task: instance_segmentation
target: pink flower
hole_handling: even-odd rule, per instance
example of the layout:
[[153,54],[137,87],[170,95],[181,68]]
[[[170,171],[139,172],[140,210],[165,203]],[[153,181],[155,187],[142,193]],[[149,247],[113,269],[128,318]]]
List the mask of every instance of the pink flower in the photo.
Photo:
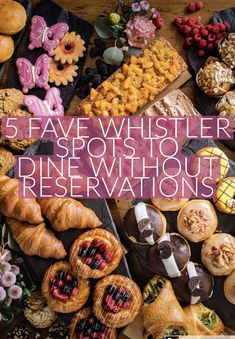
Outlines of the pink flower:
[[4,301],[4,300],[6,297],[6,292],[4,288],[0,286],[0,302]]
[[143,1],[139,1],[141,2],[139,3],[142,10],[147,11],[149,9],[149,5],[148,1],[147,1],[141,0]]
[[9,270],[17,276],[20,272],[20,271],[19,267],[15,265],[11,265],[11,270]]
[[1,281],[0,279],[1,284],[5,287],[9,287],[15,284],[16,280],[16,277],[14,273],[10,272],[8,272],[4,273],[1,277]]
[[139,12],[141,9],[140,5],[138,4],[140,3],[135,2],[137,3],[132,3],[131,6],[132,11],[135,12]]
[[22,293],[22,288],[20,286],[14,285],[10,287],[8,291],[8,296],[13,299],[19,299],[21,297]]
[[11,270],[11,266],[8,262],[4,261],[1,261],[0,263],[1,271],[5,273],[5,272],[9,272]]
[[2,246],[0,246],[0,260],[9,261],[12,259],[11,252],[7,249],[6,249]]
[[126,26],[125,32],[127,35],[129,45],[138,48],[144,48],[149,42],[151,40],[154,38],[156,28],[152,21],[147,18],[148,17],[142,16],[136,16],[129,20]]

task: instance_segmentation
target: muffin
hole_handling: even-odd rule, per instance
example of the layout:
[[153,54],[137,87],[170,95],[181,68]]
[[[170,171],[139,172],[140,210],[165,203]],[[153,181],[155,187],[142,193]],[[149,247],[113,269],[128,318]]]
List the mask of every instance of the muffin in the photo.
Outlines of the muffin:
[[223,97],[222,97],[218,103],[217,102],[216,108],[220,116],[231,118],[233,122],[233,127],[235,130],[235,90],[227,92]]
[[221,41],[218,47],[220,56],[223,62],[232,68],[235,68],[235,33],[231,33]]

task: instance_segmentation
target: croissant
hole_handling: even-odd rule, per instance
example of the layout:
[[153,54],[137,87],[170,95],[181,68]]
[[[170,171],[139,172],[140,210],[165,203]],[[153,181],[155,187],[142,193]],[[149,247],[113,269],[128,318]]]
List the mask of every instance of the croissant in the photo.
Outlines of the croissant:
[[7,222],[10,227],[13,237],[20,247],[23,252],[27,255],[31,256],[36,255],[45,258],[53,258],[60,259],[65,257],[67,253],[66,252],[61,241],[56,238],[52,231],[48,230],[45,225],[45,223],[41,223],[40,225],[33,225],[10,218],[7,218]]
[[60,231],[65,231],[71,228],[95,228],[101,226],[101,223],[94,211],[86,207],[80,202],[74,199],[70,198],[43,198],[38,200],[39,205],[40,204],[43,216],[44,216],[50,221],[51,225],[55,230]]
[[40,206],[34,198],[26,198],[20,197],[19,192],[19,180],[10,178],[4,175],[0,177],[0,213],[3,213],[5,216],[17,219],[17,220],[24,221],[34,224],[40,224],[43,220]]

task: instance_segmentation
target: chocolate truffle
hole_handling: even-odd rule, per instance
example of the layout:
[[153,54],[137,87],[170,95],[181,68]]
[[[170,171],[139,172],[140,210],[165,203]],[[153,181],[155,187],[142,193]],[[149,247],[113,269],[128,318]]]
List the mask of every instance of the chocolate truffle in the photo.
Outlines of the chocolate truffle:
[[218,223],[217,216],[213,206],[209,201],[205,200],[191,200],[180,210],[177,219],[177,228],[180,233],[187,239],[191,241],[196,243],[204,240],[210,237],[216,230]]
[[152,198],[151,200],[154,206],[160,210],[163,211],[176,211],[180,209],[187,203],[188,199],[172,198]]
[[199,302],[202,302],[210,298],[213,292],[214,281],[213,277],[201,264],[197,264],[189,261],[185,269],[181,272],[181,276],[176,278],[172,279],[172,284],[176,295],[178,299],[185,303],[190,304],[195,304]]
[[128,237],[132,242],[147,245],[153,245],[165,234],[166,230],[166,219],[163,214],[159,211],[153,206],[145,203],[141,202],[135,206],[131,207],[127,212],[124,218],[124,223],[125,231]]
[[155,273],[173,278],[181,276],[181,272],[186,266],[189,260],[191,255],[191,251],[188,242],[180,234],[176,233],[166,233],[162,239],[155,245],[150,247],[147,254],[147,260],[150,267]]

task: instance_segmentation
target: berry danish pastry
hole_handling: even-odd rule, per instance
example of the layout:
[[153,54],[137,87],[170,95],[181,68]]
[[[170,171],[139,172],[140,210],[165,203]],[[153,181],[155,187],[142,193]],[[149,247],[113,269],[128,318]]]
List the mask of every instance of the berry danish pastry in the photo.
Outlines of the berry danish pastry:
[[73,270],[75,274],[84,278],[99,278],[105,276],[109,274],[117,268],[121,259],[123,254],[123,250],[121,245],[116,237],[111,233],[105,230],[101,229],[96,229],[84,233],[80,236],[77,239],[72,246],[71,250],[70,259],[70,263]]
[[69,263],[60,261],[49,267],[49,268],[45,274],[42,284],[42,294],[46,297],[48,304],[55,312],[66,313],[74,312],[80,309],[86,302],[89,296],[90,290],[90,285],[89,280],[79,278],[72,273]]
[[81,339],[85,338],[88,339],[92,338],[105,339],[117,339],[116,330],[112,328],[108,328],[108,327],[100,323],[98,319],[93,315],[92,311],[88,308],[84,308],[84,309],[75,314],[70,323],[68,331],[69,331],[69,338],[72,339]]
[[139,312],[142,306],[142,296],[139,288],[136,283],[127,277],[120,275],[111,275],[102,279],[96,286],[94,293],[94,304],[93,311],[95,315],[99,321],[107,326],[115,328],[119,328],[125,326],[133,321],[136,316]]

